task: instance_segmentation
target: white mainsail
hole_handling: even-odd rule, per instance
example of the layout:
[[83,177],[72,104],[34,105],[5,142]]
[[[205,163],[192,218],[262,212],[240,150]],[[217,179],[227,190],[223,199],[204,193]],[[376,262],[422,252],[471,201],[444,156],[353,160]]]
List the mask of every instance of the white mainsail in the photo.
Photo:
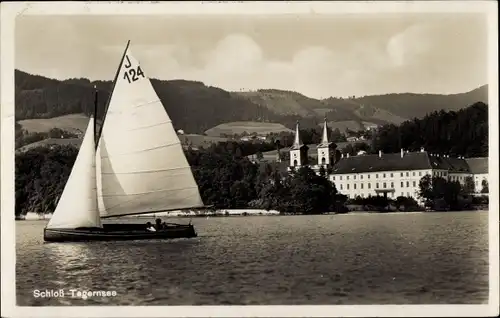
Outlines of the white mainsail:
[[85,134],[78,154],[69,177],[62,194],[57,202],[57,206],[46,228],[66,228],[89,227],[102,227],[101,221],[97,205],[96,172],[96,163],[94,131],[94,119],[91,117]]
[[101,217],[117,216],[202,207],[203,203],[195,180],[169,116],[143,69],[127,47],[123,61],[120,66],[107,109],[97,150],[97,176],[98,206]]

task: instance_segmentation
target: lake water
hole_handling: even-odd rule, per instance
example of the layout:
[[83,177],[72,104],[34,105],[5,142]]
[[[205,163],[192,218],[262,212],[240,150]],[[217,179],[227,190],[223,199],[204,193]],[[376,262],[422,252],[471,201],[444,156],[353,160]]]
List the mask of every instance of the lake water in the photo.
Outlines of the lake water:
[[[16,221],[17,253],[17,305],[214,305],[368,304],[479,304],[488,302],[488,212],[453,212],[453,213],[361,214],[306,216],[274,216],[199,218],[192,219],[200,236],[192,239],[145,241],[72,243],[43,243],[43,228],[47,221]],[[116,291],[116,297],[72,298],[68,294],[70,289]],[[65,289],[67,298],[36,298],[32,291],[36,290]],[[175,220],[187,224],[187,219]],[[141,223],[148,220],[136,219]]]

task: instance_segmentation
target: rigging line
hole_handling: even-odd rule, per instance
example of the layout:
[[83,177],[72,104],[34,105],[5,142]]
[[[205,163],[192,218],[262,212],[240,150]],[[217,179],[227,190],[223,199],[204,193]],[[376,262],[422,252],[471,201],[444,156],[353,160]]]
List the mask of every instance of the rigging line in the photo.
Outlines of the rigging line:
[[132,111],[138,108],[150,105],[157,103],[160,103],[162,106],[163,104],[160,98],[147,102],[141,103],[134,105],[132,105],[126,108],[114,111],[110,111],[109,114],[124,114],[122,113],[128,114]]
[[101,122],[101,126],[99,131],[99,135],[97,139],[96,148],[97,149],[104,125],[107,112],[108,112],[109,105],[112,98],[120,71],[125,57],[129,47],[130,41],[129,39],[121,59],[113,81],[113,86],[106,104],[103,116]]
[[128,131],[134,131],[141,130],[143,129],[150,128],[162,125],[166,125],[172,123],[172,122],[170,119],[169,121],[163,122],[160,123],[147,126],[144,126],[136,128],[131,129]]
[[132,193],[116,195],[117,194],[103,195],[98,195],[98,197],[106,198],[111,197],[115,197],[132,196],[136,196],[148,194],[164,192],[182,191],[187,190],[198,190],[198,187],[196,186],[192,186],[190,187],[181,188],[173,189],[164,189],[160,190],[152,191],[137,193]]
[[[138,200],[141,199],[136,197],[129,200],[122,202],[116,204],[110,207],[104,207],[105,212],[106,211],[109,211],[120,207],[124,205],[130,204],[130,203]],[[179,201],[183,202],[184,201],[192,198],[198,195],[191,195],[189,196],[185,196],[181,199],[176,201],[180,202]],[[160,198],[163,199],[167,198],[167,196],[164,196]],[[184,207],[178,207],[175,209],[180,209]],[[200,199],[202,202],[201,198]]]
[[[184,166],[186,167],[168,168],[155,170],[143,171],[123,172],[115,172],[117,171],[111,172],[101,172],[102,175],[114,175],[112,174],[118,175],[137,174],[145,174],[159,172],[174,171],[183,170],[181,171],[189,170],[190,173],[191,171],[191,170],[190,166]],[[174,176],[187,175],[185,174],[179,174],[177,175],[172,175]]]
[[145,106],[150,105],[154,103],[163,103],[160,101],[162,100],[158,98],[158,99],[150,101],[145,103],[134,105],[130,108],[132,109],[139,108]]
[[130,129],[125,132],[128,132],[137,131],[149,128],[152,128],[160,126],[165,125],[171,124],[172,122],[170,119],[169,121],[161,122],[159,123],[146,126],[143,126],[135,128]]
[[[106,206],[105,208],[106,212],[107,210],[111,210],[129,203],[135,201],[136,201],[141,198],[133,198],[129,200],[126,200],[128,201],[118,203],[113,206],[108,208]],[[183,201],[190,198],[194,197],[196,195],[190,195],[188,196],[184,196],[181,200]],[[164,196],[163,198],[165,198]],[[177,209],[179,209],[178,207]]]
[[181,208],[164,209],[160,210],[144,211],[131,213],[129,214],[124,214],[110,215],[100,216],[100,218],[106,218],[117,217],[142,214],[147,214],[163,212],[168,212],[185,209],[200,209],[209,208],[212,206],[200,205],[196,205],[196,206]]
[[[131,155],[143,152],[146,152],[159,149],[162,148],[168,148],[177,145],[181,145],[181,143],[180,141],[175,143],[163,145],[156,147],[139,150],[131,152],[118,154],[114,154],[112,155],[113,157],[118,156]],[[109,158],[111,156],[101,156],[101,159]]]

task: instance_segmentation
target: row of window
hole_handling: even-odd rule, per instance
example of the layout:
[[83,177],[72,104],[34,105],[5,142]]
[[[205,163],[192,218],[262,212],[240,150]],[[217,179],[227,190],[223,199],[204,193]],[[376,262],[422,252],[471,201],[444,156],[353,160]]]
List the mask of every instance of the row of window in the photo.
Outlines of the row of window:
[[465,178],[462,176],[450,176],[450,180],[453,181],[457,181],[462,180]]
[[[382,183],[383,187],[381,188],[386,189],[387,187],[387,183],[385,182]],[[410,182],[408,181],[406,181],[406,186],[407,188],[410,187]],[[390,188],[393,189],[394,187],[394,182],[391,182],[390,184]],[[416,187],[417,185],[416,181],[412,181],[413,187]],[[379,185],[378,181],[375,185],[375,189],[379,189]],[[405,182],[401,182],[401,188],[404,188],[405,186]],[[364,189],[364,184],[362,183],[360,183],[360,189]],[[367,183],[367,188],[370,189],[371,189],[371,183]],[[346,184],[346,190],[348,190],[350,189],[350,185],[348,184]],[[353,189],[356,190],[357,188],[357,184],[353,184]],[[340,184],[340,190],[343,190],[343,186],[344,185]]]
[[[386,178],[386,177],[389,173],[382,173],[382,178]],[[418,171],[418,176],[422,177],[422,171]],[[363,174],[359,174],[359,179],[363,180]],[[406,177],[409,177],[410,175],[409,171],[405,173]],[[412,176],[416,176],[416,172],[414,170],[412,173]],[[399,176],[404,177],[404,173],[402,171]],[[379,178],[379,173],[375,174],[375,178]],[[339,179],[337,180],[342,180],[342,175],[339,175],[338,177]],[[349,180],[350,175],[346,175],[346,180]],[[392,178],[394,177],[394,173],[390,173],[390,176]],[[366,179],[370,179],[370,174],[368,174]],[[356,175],[353,175],[353,179],[356,180]],[[336,176],[333,176],[333,180],[335,181]]]
[[[406,192],[406,195],[404,192],[400,192],[400,196],[413,197],[414,197],[410,192]],[[389,192],[388,195],[388,197],[392,198],[396,197],[396,196],[395,192]],[[365,194],[363,193],[361,193],[358,195],[362,198],[366,197],[365,196]],[[371,195],[367,195],[367,197],[369,196]],[[353,198],[355,196],[354,194]]]
[[434,171],[434,176],[441,177],[445,177],[447,176],[447,172],[440,171],[436,171],[435,173]]
[[[450,176],[450,180],[453,181],[465,180],[464,179],[465,177],[463,176]],[[444,172],[436,172],[435,175],[439,177],[446,177],[448,173]],[[338,176],[338,178],[341,182],[342,179],[342,176]],[[419,172],[418,175],[421,176],[423,172]],[[358,176],[361,177],[358,179],[363,179],[363,175]],[[385,172],[383,175],[383,178],[387,177],[386,176]],[[349,180],[349,176],[346,176],[346,180]],[[353,179],[356,180],[356,175],[355,176],[354,174]],[[335,176],[333,176],[332,180],[335,181]],[[367,178],[370,179],[370,175],[367,175]],[[393,173],[392,174],[391,172],[390,177],[393,177]],[[406,176],[409,176],[408,173],[407,171]],[[415,176],[415,172],[413,172],[413,176]],[[378,174],[376,174],[376,178],[378,178]],[[401,173],[401,176],[403,176],[403,173]],[[403,187],[403,186],[404,185],[400,186]]]

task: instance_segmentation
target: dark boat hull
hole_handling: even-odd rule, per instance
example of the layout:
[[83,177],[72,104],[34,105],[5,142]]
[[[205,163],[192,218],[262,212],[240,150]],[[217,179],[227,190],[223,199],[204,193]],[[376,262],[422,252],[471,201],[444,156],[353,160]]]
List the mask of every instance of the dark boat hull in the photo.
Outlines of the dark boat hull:
[[112,241],[135,240],[167,239],[182,238],[189,238],[198,237],[193,225],[169,224],[165,229],[155,232],[147,231],[145,224],[103,224],[103,228],[50,229],[44,228],[44,241],[49,242],[66,242],[89,241]]

